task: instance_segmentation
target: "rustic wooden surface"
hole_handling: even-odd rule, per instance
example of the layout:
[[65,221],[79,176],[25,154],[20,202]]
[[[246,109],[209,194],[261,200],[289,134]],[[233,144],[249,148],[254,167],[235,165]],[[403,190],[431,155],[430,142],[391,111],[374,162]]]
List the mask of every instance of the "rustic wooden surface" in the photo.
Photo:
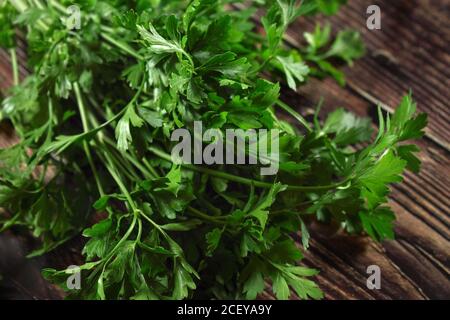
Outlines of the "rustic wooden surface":
[[[361,31],[368,50],[367,55],[352,66],[344,69],[347,76],[347,86],[341,87],[331,80],[320,81],[312,80],[296,94],[288,93],[284,98],[306,115],[322,96],[325,100],[323,114],[340,106],[344,107],[360,115],[371,116],[376,126],[376,104],[380,103],[387,112],[391,112],[405,92],[412,88],[419,110],[429,113],[429,125],[424,139],[417,142],[421,148],[422,170],[418,175],[407,172],[404,183],[394,186],[390,203],[397,215],[396,240],[377,244],[367,238],[350,236],[332,230],[328,227],[317,224],[311,226],[312,244],[303,263],[321,270],[317,280],[327,299],[450,299],[449,267],[450,237],[449,227],[450,183],[450,145],[449,140],[450,108],[450,50],[449,1],[441,0],[350,0],[348,5],[336,16],[320,19],[331,22],[336,31],[347,27]],[[52,288],[37,290],[27,286],[28,282],[19,280],[19,284],[9,283],[21,293],[19,297],[36,298],[58,298],[61,294]],[[314,29],[314,19],[301,19],[290,28],[288,42],[293,47],[302,41],[302,33]],[[380,5],[382,13],[382,29],[371,31],[366,28],[366,7],[372,4]],[[46,263],[65,265],[71,264],[71,257],[62,248],[55,253],[33,263],[23,262],[35,269]],[[366,285],[366,267],[375,264],[381,267],[381,290],[369,290]],[[8,55],[0,51],[0,89],[6,89],[10,84],[11,74]],[[12,135],[0,135],[0,147],[11,140]],[[269,299],[273,298],[269,292],[261,297]],[[21,76],[26,74],[25,68],[21,65]],[[22,52],[19,59],[24,57]]]

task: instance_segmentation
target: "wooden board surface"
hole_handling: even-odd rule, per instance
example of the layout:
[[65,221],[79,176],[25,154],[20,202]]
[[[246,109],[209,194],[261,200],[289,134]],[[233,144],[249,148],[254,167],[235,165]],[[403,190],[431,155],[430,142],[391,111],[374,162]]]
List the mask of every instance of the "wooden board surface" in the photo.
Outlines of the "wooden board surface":
[[[321,270],[317,280],[327,299],[450,299],[449,267],[450,237],[449,227],[450,183],[449,131],[450,115],[450,51],[447,47],[450,39],[449,12],[449,1],[439,0],[398,0],[394,1],[350,0],[348,5],[336,16],[320,20],[329,21],[336,31],[347,27],[361,31],[368,50],[367,55],[355,63],[353,67],[346,67],[347,86],[341,87],[331,80],[320,81],[312,80],[297,93],[287,93],[284,98],[305,115],[310,114],[312,108],[322,96],[325,100],[322,115],[338,107],[344,107],[360,115],[372,117],[375,125],[376,103],[380,103],[387,112],[392,111],[404,93],[412,89],[419,109],[428,113],[430,121],[425,138],[418,143],[422,150],[420,155],[423,164],[421,173],[417,175],[407,172],[404,183],[394,186],[390,203],[397,215],[396,240],[375,244],[367,238],[350,236],[319,224],[311,224],[312,244],[303,263]],[[72,243],[35,263],[25,262],[35,268],[43,264],[69,265],[76,254],[76,246]],[[312,31],[315,23],[313,19],[301,19],[290,28],[288,41],[293,47],[301,42],[305,31]],[[380,5],[382,15],[382,29],[371,31],[366,28],[366,7],[372,4]],[[381,268],[381,290],[369,290],[366,285],[367,267],[374,264]],[[6,89],[10,84],[11,76],[7,52],[0,52],[0,89]],[[31,298],[56,298],[62,295],[51,288],[34,293],[32,288],[21,289],[23,296]],[[0,138],[0,145],[11,142],[11,136],[4,133]],[[262,298],[273,299],[269,291]],[[22,65],[20,74],[25,75],[26,71]],[[22,288],[26,283],[18,283]],[[72,251],[69,255],[66,248]]]

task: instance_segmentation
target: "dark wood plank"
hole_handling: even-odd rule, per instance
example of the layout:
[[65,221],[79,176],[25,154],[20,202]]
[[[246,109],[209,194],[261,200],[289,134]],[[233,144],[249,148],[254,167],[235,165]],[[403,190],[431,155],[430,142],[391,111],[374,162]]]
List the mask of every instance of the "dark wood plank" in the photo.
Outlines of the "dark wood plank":
[[31,300],[54,299],[60,299],[63,295],[61,289],[51,285],[41,276],[41,270],[47,263],[47,258],[43,256],[31,259],[25,257],[29,249],[33,242],[19,234],[14,234],[11,232],[0,233],[0,268],[2,279],[0,283],[0,299],[21,299]]
[[[361,31],[368,48],[368,55],[346,71],[348,82],[346,89],[340,88],[335,82],[328,80],[322,83],[312,81],[306,87],[302,87],[298,100],[311,106],[323,96],[328,103],[328,108],[323,109],[324,114],[338,106],[345,106],[360,115],[373,116],[375,108],[374,101],[383,102],[385,110],[391,111],[408,87],[413,89],[419,110],[425,111],[431,116],[426,138],[418,143],[422,150],[420,156],[423,163],[422,171],[418,176],[407,172],[404,183],[394,186],[391,203],[397,214],[397,241],[385,242],[382,249],[398,270],[397,274],[409,279],[418,294],[428,298],[448,298],[450,294],[449,271],[449,232],[450,166],[448,142],[449,115],[447,103],[450,94],[448,90],[450,54],[446,47],[450,33],[446,23],[449,4],[443,1],[396,1],[395,3],[386,1],[353,1],[337,16],[329,19],[337,30],[347,26]],[[369,4],[378,4],[382,11],[382,31],[368,31],[365,26],[365,10]],[[294,46],[304,30],[312,30],[314,22],[307,19],[298,21],[291,31],[289,42]],[[403,293],[388,287],[388,296],[392,298],[411,298],[409,289]],[[338,256],[345,256],[348,251],[344,250]],[[352,261],[347,259],[346,263],[350,265]],[[324,247],[330,244],[326,241]]]
[[[328,270],[334,266],[330,261],[344,265],[339,268],[347,272],[344,293],[355,292],[356,288],[365,292],[344,297],[355,298],[381,297],[397,299],[442,298],[450,296],[449,267],[449,224],[448,205],[450,197],[448,168],[450,167],[449,152],[431,141],[423,140],[417,142],[421,149],[420,157],[423,161],[422,170],[418,175],[407,172],[403,183],[394,185],[390,203],[397,215],[398,220],[396,225],[397,241],[387,241],[381,246],[370,242],[364,250],[352,250],[352,244],[360,240],[340,234],[331,240],[313,228],[312,237],[316,240],[307,255],[308,259],[312,261],[311,265],[319,265],[325,279],[321,285],[330,298],[343,298],[329,286],[339,285],[340,281],[335,284],[333,280],[335,276]],[[301,88],[299,94],[291,93],[284,98],[293,106],[297,106],[305,116],[311,113],[316,102],[323,96],[325,102],[322,108],[321,119],[337,107],[346,107],[361,116],[372,116],[376,107],[353,92],[340,87],[332,79],[321,82],[313,80],[306,86]],[[390,285],[382,287],[382,292],[374,292],[365,287],[366,269],[369,264],[376,264],[382,266],[383,280]],[[329,259],[330,253],[339,258]],[[348,271],[355,269],[359,272],[352,274]],[[390,262],[381,264],[384,260]],[[328,260],[322,261],[325,256]],[[348,245],[342,244],[348,241]]]
[[[323,82],[313,80],[297,94],[289,93],[286,99],[303,113],[308,114],[320,97],[326,98],[322,116],[336,107],[343,106],[360,115],[373,116],[375,108],[373,101],[382,101],[386,110],[390,110],[396,105],[402,94],[412,87],[420,109],[430,114],[430,123],[425,140],[418,142],[422,150],[423,169],[419,175],[407,173],[403,184],[396,185],[393,189],[391,204],[398,217],[396,228],[397,240],[376,244],[366,238],[346,235],[332,228],[316,223],[310,226],[313,240],[303,263],[321,270],[317,280],[328,299],[409,299],[450,298],[449,269],[449,231],[450,219],[448,213],[450,194],[450,164],[448,146],[448,127],[449,113],[446,104],[448,100],[449,54],[445,46],[449,39],[446,23],[446,13],[449,4],[445,1],[405,0],[397,2],[354,0],[336,17],[330,19],[336,30],[348,26],[361,30],[368,47],[368,55],[351,68],[346,68],[348,87],[342,88],[329,79]],[[52,254],[47,261],[53,265],[63,267],[79,260],[78,245],[72,243]],[[365,28],[365,9],[370,4],[379,4],[383,13],[382,31],[370,31]],[[382,272],[382,290],[369,290],[366,286],[366,267],[372,264],[380,265]],[[300,34],[313,28],[312,19],[300,20],[290,32],[292,44],[301,38]],[[0,59],[0,87],[9,86],[10,69],[7,55],[1,54]],[[273,298],[269,291],[261,297],[268,299]]]
[[[433,1],[421,0],[401,0],[397,1],[381,0],[362,0],[354,1],[350,0],[348,5],[336,16],[318,19],[324,23],[330,21],[336,31],[346,27],[360,31],[367,46],[368,51],[367,55],[352,67],[346,68],[349,88],[359,93],[365,93],[367,98],[376,97],[388,110],[395,106],[401,94],[412,90],[417,101],[420,109],[427,112],[430,118],[430,124],[427,129],[428,137],[448,150],[449,144],[448,132],[450,128],[450,117],[448,102],[450,98],[450,52],[448,45],[450,38],[450,28],[448,24],[448,18],[450,11],[450,2],[442,0]],[[290,29],[289,40],[294,44],[303,41],[303,32],[313,30],[317,19],[298,19]],[[366,25],[366,8],[372,4],[380,5],[382,15],[382,21],[381,30],[367,30]]]

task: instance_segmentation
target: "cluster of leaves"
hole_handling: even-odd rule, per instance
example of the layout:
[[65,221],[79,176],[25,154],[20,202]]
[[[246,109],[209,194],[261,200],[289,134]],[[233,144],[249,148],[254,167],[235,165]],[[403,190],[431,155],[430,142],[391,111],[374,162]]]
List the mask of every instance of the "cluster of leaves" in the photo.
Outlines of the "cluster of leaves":
[[[296,265],[302,258],[302,249],[296,246],[293,235],[300,231],[304,250],[308,248],[309,234],[304,220],[315,217],[322,221],[337,221],[350,233],[366,233],[376,240],[392,239],[394,215],[386,204],[389,184],[400,181],[404,168],[418,170],[417,147],[401,142],[422,137],[426,115],[415,115],[416,107],[410,95],[406,96],[391,118],[380,113],[379,134],[372,142],[371,122],[339,109],[320,122],[317,115],[312,126],[299,114],[280,100],[280,80],[294,90],[309,77],[333,76],[342,85],[345,79],[334,63],[350,63],[365,52],[358,33],[343,30],[332,38],[330,26],[318,27],[311,33],[305,33],[306,47],[297,51],[284,45],[282,40],[289,24],[299,17],[318,13],[333,14],[344,1],[303,0],[255,1],[249,8],[233,11],[233,0],[153,1],[78,1],[81,11],[81,30],[68,30],[65,21],[70,1],[10,0],[1,9],[1,19],[7,18],[7,28],[0,38],[11,39],[15,27],[26,31],[30,75],[14,87],[2,104],[2,117],[12,122],[22,141],[12,147],[0,150],[0,205],[10,213],[1,222],[2,228],[25,227],[43,240],[43,247],[31,255],[47,252],[79,233],[88,239],[83,250],[87,262],[81,266],[82,290],[68,290],[68,297],[91,299],[255,298],[265,287],[265,280],[271,280],[276,298],[288,299],[291,288],[301,298],[322,298],[322,292],[311,279],[318,271]],[[205,128],[279,129],[280,172],[274,176],[260,176],[258,165],[177,165],[170,160],[171,132],[178,128],[191,128],[196,120],[202,120]],[[44,274],[65,289],[70,270],[45,269]],[[282,120],[274,114],[278,108],[293,116],[295,122]],[[264,36],[256,30],[256,12],[264,12],[261,23],[265,31]]]

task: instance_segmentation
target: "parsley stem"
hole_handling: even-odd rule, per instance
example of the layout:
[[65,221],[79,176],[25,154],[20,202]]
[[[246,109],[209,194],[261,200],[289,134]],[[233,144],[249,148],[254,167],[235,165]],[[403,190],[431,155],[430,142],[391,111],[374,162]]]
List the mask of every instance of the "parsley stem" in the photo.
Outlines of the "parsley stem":
[[[106,267],[111,259],[113,258],[114,254],[120,247],[129,237],[134,229],[137,221],[138,221],[137,213],[135,212],[134,211],[133,218],[133,219],[130,226],[127,230],[125,234],[118,242],[105,258],[101,260],[103,263],[102,271],[101,271],[98,282],[99,281],[103,281],[103,275],[105,271]],[[92,275],[90,276],[95,276],[95,274],[101,269],[95,269]],[[101,297],[102,300],[105,297]]]
[[19,83],[19,72],[18,68],[17,57],[16,52],[14,48],[10,48],[12,49],[9,49],[11,58],[11,62],[13,74],[13,83],[16,87]]
[[267,65],[273,58],[274,57],[272,53],[268,58],[263,61],[258,67],[251,71],[252,76],[253,75],[257,75],[258,73],[262,72]]
[[136,212],[134,213],[133,214],[133,219],[129,227],[124,235],[119,241],[116,245],[111,251],[108,256],[108,260],[111,258],[114,253],[129,237],[134,229],[135,226],[137,221],[138,221],[138,216]]
[[[138,174],[130,164],[126,162],[124,158],[120,155],[122,154],[117,155],[113,152],[118,150],[114,149],[112,150],[111,151],[112,159],[116,166],[116,167],[120,173],[123,173],[125,177],[132,181],[139,180],[141,179]],[[110,150],[109,148],[108,151]]]
[[48,0],[48,4],[52,7],[60,11],[60,13],[65,14],[67,14],[67,10],[66,7],[65,7],[56,1],[52,0]]
[[143,212],[141,211],[140,210],[140,215],[143,217],[154,227],[167,239],[171,239],[166,232],[162,229],[160,225],[155,222]]
[[153,174],[154,177],[158,177],[159,175],[155,169],[153,167],[148,161],[146,158],[143,158],[142,160],[144,164],[148,169],[151,174]]
[[[10,2],[15,8],[15,9],[21,13],[25,12],[28,8],[28,4],[25,2],[21,0],[10,0]],[[44,30],[42,31],[47,31],[49,28],[47,24],[42,20],[44,19],[38,19],[36,23]]]
[[105,150],[104,155],[108,163],[106,167],[118,186],[122,193],[123,193],[133,212],[137,212],[139,210],[138,209],[130,194],[127,189],[122,180],[117,172],[113,162],[110,155],[107,151],[106,152]]
[[[146,176],[150,176],[155,179],[160,177],[152,166],[148,163],[147,159],[144,158],[143,161],[153,172],[149,172],[148,170],[133,159],[132,163]],[[211,222],[218,223],[222,223],[220,224],[224,223],[216,220],[216,219],[220,219],[223,217],[216,217],[208,215],[190,206],[186,209],[198,217],[200,217]],[[113,144],[112,142],[108,137],[104,140],[109,144]],[[126,153],[123,154],[130,160],[134,157],[132,157]]]
[[108,163],[107,168],[113,178],[119,187],[121,191],[125,196],[133,212],[135,219],[133,219],[133,229],[138,215],[143,217],[165,237],[169,241],[173,241],[163,229],[143,212],[137,208],[136,204],[125,186],[123,182],[117,173],[115,169],[111,158],[108,152],[104,152],[104,154]]
[[17,10],[22,13],[23,12],[27,9],[27,5],[21,0],[10,0],[10,2],[16,9]]
[[[132,48],[127,44],[117,40],[110,36],[108,33],[105,32],[101,34],[102,37],[109,42],[127,53],[139,60],[144,60],[144,57],[138,53]],[[102,27],[103,30],[109,30],[105,27]]]
[[221,217],[222,215],[221,210],[215,206],[208,200],[196,192],[194,192],[194,194],[196,197],[200,205],[205,207],[212,212],[213,212],[214,217]]
[[[121,155],[143,173],[146,178],[149,177],[153,178],[153,176],[149,174],[149,173],[145,168],[144,166],[139,163],[136,159],[126,152],[122,152]],[[106,137],[104,137],[104,140],[108,145],[116,150],[116,145],[110,138]],[[133,168],[133,174],[136,178],[137,176],[137,175]],[[125,168],[125,164],[121,164],[124,166]]]
[[[188,60],[193,69],[195,69],[195,65],[193,60],[191,56],[184,50],[182,48],[182,55],[184,55]],[[194,72],[195,74],[195,71]]]
[[204,213],[193,207],[189,206],[188,208],[187,206],[187,210],[196,216],[205,220],[209,221],[213,223],[220,224],[226,224],[226,222],[224,221],[219,221],[218,218],[220,217],[210,216]]
[[[88,132],[88,125],[86,115],[85,107],[81,95],[78,83],[75,81],[73,85],[75,93],[78,107],[80,114],[81,119],[84,133]],[[105,194],[94,163],[92,157],[88,143],[86,140],[83,140],[83,146],[89,165],[90,166],[95,180],[97,185],[98,190],[101,196]]]
[[138,233],[136,239],[137,242],[140,242],[142,233],[142,220],[140,219],[138,219]]
[[[242,177],[231,174],[225,172],[207,168],[193,165],[189,164],[181,164],[184,168],[195,171],[203,173],[230,181],[231,181],[251,186],[252,185],[256,187],[265,188],[271,188],[273,185],[273,183],[260,181]],[[348,182],[348,178],[344,180],[333,184],[318,186],[308,186],[288,185],[286,190],[311,192],[316,191],[322,191],[336,188],[343,185]],[[171,156],[157,148],[150,146],[148,150],[157,156],[165,160],[172,162]]]
[[312,133],[313,131],[306,119],[288,105],[282,101],[278,99],[276,102],[276,104],[292,116],[297,120],[306,128],[309,133]]

